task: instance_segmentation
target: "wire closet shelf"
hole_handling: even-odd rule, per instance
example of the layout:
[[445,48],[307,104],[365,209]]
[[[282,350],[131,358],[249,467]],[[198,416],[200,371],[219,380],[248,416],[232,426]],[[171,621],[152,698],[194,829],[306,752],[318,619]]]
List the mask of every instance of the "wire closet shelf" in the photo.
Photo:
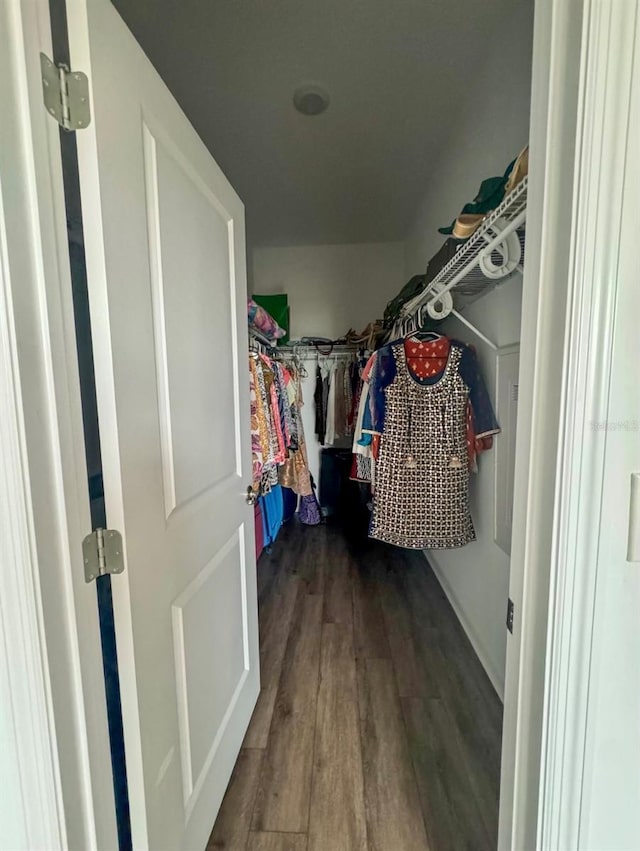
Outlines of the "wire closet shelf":
[[519,184],[485,220],[471,238],[459,248],[454,256],[420,294],[406,304],[392,332],[393,336],[403,336],[420,328],[424,323],[426,315],[437,321],[453,314],[492,348],[498,348],[459,312],[476,300],[482,297],[518,272],[522,272],[524,259],[528,180],[526,176]]

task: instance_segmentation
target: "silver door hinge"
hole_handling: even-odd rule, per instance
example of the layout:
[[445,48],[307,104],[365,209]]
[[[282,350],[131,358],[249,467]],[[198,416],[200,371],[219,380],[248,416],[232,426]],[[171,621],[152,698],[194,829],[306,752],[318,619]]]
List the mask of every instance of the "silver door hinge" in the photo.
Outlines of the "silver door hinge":
[[124,563],[122,537],[118,531],[100,528],[84,538],[82,545],[84,562],[85,580],[88,584],[98,577],[110,574],[121,574],[124,570]]
[[514,618],[514,604],[512,600],[508,598],[506,625],[509,631],[513,634]]
[[47,110],[65,130],[73,131],[85,128],[89,125],[91,118],[89,96],[89,85],[87,77],[83,72],[71,71],[63,64],[56,65],[45,54],[41,53],[40,58],[44,103]]

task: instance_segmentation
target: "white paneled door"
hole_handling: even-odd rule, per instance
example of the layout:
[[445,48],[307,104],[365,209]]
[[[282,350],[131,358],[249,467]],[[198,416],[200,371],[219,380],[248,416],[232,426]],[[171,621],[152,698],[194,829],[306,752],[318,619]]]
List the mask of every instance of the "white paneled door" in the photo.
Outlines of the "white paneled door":
[[206,844],[256,700],[259,682],[253,514],[243,497],[251,480],[247,360],[245,239],[243,205],[144,54],[108,0],[67,0],[72,68],[87,72],[91,87],[92,123],[77,136],[92,329],[108,525],[121,531],[125,542],[126,572],[112,579],[134,848],[202,849]]

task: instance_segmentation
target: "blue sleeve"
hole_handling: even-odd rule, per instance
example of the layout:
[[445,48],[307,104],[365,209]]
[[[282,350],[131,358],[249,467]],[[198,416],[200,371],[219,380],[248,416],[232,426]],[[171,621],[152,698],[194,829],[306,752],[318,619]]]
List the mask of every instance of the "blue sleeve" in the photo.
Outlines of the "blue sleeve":
[[374,420],[373,411],[372,392],[375,386],[371,383],[373,378],[373,370],[369,380],[369,385],[363,389],[363,392],[367,393],[367,398],[363,413],[362,428],[363,436],[370,435],[374,430]]
[[396,375],[396,364],[391,345],[387,345],[378,351],[375,365],[369,377],[369,404],[363,422],[363,430],[382,434],[384,430],[386,399],[385,391]]
[[488,391],[481,374],[476,354],[471,346],[452,341],[452,344],[464,346],[459,368],[460,374],[469,389],[469,399],[471,404],[475,436],[480,437],[501,432],[496,418]]
[[[369,398],[367,398],[367,402],[364,409],[362,424],[362,435],[358,442],[361,446],[369,446],[372,442],[372,435],[375,430],[374,428],[372,412]],[[367,392],[366,389],[362,392]]]

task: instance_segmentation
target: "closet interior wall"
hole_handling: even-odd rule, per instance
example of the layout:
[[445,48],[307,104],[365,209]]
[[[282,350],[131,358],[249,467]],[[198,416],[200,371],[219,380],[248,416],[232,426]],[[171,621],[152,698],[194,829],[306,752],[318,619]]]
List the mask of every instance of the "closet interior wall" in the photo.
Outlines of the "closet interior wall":
[[[533,13],[533,0],[520,0],[497,21],[485,62],[470,73],[467,94],[457,107],[458,120],[449,128],[448,138],[425,186],[424,197],[403,242],[275,247],[254,247],[250,259],[250,290],[257,293],[287,292],[291,309],[291,336],[318,335],[337,337],[353,326],[359,330],[383,314],[385,305],[411,276],[422,273],[444,239],[436,229],[450,222],[465,202],[472,199],[482,178],[501,173],[528,140],[530,102]],[[495,484],[495,448],[479,458],[479,471],[471,482],[471,508],[478,540],[462,549],[430,551],[428,557],[498,694],[503,698],[507,634],[504,626],[509,585],[510,557],[494,540]],[[522,279],[518,273],[465,310],[465,316],[500,347],[520,342]],[[475,346],[486,385],[496,404],[496,353],[459,322],[452,318],[443,324],[443,332]],[[313,432],[313,363],[303,387],[306,404],[303,415],[308,442],[310,468],[317,482],[320,448]]]
[[385,305],[392,296],[394,287],[400,287],[404,274],[404,242],[382,242],[378,243],[276,247],[257,247],[252,252],[249,286],[252,292],[260,294],[288,293],[291,312],[291,337],[318,336],[337,338],[345,334],[350,327],[360,332],[370,321],[383,315]]
[[[533,3],[518,2],[501,21],[501,30],[495,33],[494,49],[485,66],[469,77],[471,85],[466,103],[460,105],[458,124],[452,126],[448,144],[437,162],[422,205],[405,242],[405,280],[424,269],[426,259],[434,254],[443,239],[437,232],[437,225],[449,223],[464,200],[470,200],[482,177],[500,173],[528,140],[530,101]],[[458,550],[429,551],[428,558],[434,570],[499,695],[503,699],[507,634],[505,624],[509,584],[510,558],[494,541],[495,471],[495,446],[478,459],[479,473],[473,477],[470,490],[471,510],[477,534],[477,541]],[[465,310],[465,316],[484,334],[501,347],[519,342],[522,299],[522,276],[517,274]],[[495,402],[497,354],[454,317],[443,323],[444,333],[475,345],[483,377]]]

